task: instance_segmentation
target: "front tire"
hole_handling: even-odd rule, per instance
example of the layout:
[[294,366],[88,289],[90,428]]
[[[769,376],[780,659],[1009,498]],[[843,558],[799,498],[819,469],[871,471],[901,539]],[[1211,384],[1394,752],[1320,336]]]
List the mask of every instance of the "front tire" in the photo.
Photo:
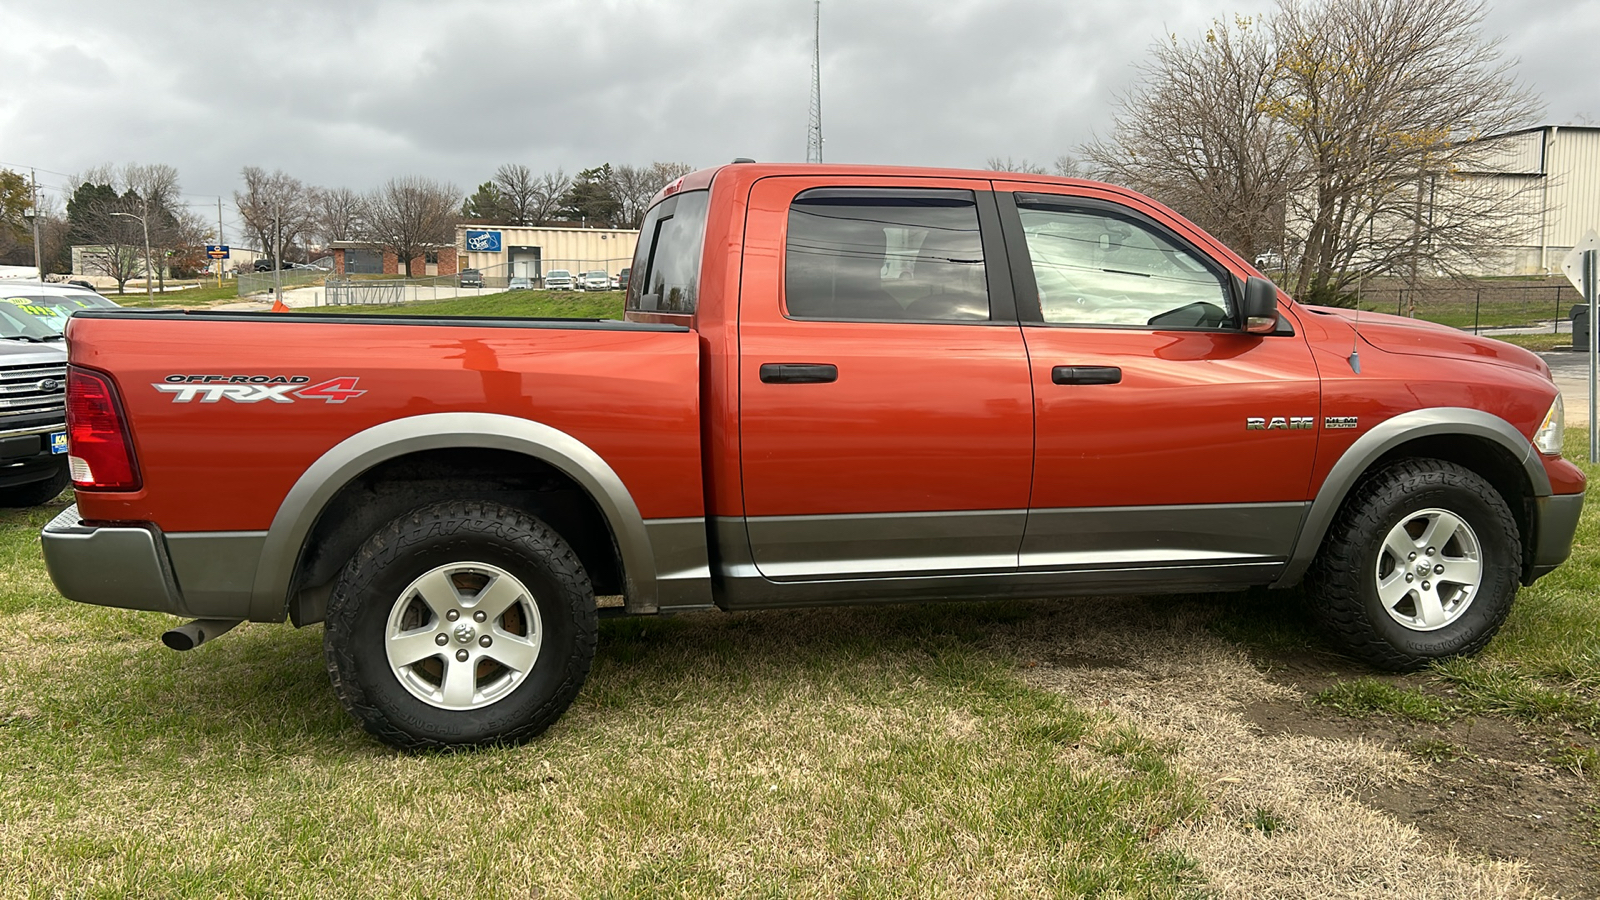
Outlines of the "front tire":
[[1522,551],[1517,524],[1503,497],[1482,477],[1454,463],[1428,459],[1403,460],[1376,472],[1360,484],[1336,517],[1306,580],[1313,613],[1329,634],[1351,654],[1385,671],[1410,671],[1437,659],[1477,654],[1504,623],[1518,588]]
[[337,697],[370,734],[401,750],[448,749],[519,743],[539,735],[558,719],[575,698],[589,671],[595,649],[597,616],[591,583],[572,548],[548,526],[522,511],[485,501],[450,501],[424,507],[390,522],[364,543],[338,577],[328,604],[324,642],[327,666]]

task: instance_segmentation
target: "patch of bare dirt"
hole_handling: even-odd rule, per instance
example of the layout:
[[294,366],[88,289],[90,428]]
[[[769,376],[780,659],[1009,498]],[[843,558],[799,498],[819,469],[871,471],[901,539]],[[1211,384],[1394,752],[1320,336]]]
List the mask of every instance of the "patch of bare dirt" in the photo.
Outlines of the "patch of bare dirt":
[[1266,737],[1291,733],[1328,741],[1368,741],[1403,753],[1412,758],[1418,777],[1375,787],[1357,794],[1359,801],[1391,815],[1435,840],[1452,842],[1464,851],[1490,859],[1523,861],[1534,879],[1552,892],[1565,897],[1600,897],[1600,849],[1592,843],[1595,826],[1591,818],[1600,802],[1600,794],[1592,783],[1570,771],[1547,763],[1560,744],[1582,742],[1581,736],[1552,733],[1494,716],[1438,724],[1404,721],[1383,717],[1348,717],[1288,698],[1253,702],[1245,707],[1244,717]]
[[1174,763],[1198,784],[1210,806],[1196,820],[1164,832],[1157,841],[1195,861],[1212,891],[1224,897],[1338,898],[1600,897],[1600,858],[1584,840],[1590,832],[1584,816],[1597,800],[1593,785],[1542,762],[1548,756],[1511,722],[1482,720],[1435,726],[1345,717],[1306,703],[1307,696],[1340,681],[1372,673],[1317,654],[1274,660],[1265,668],[1206,627],[1215,607],[1156,599],[1119,598],[1084,602],[1073,599],[994,635],[1024,661],[1023,677],[1094,709],[1102,709],[1173,749]]

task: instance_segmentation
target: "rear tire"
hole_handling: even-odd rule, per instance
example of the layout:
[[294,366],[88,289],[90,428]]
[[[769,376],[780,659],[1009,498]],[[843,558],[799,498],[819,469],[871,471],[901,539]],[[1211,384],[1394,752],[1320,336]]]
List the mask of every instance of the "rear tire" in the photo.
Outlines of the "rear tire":
[[1306,578],[1312,613],[1343,649],[1378,668],[1394,671],[1415,670],[1436,659],[1476,654],[1488,643],[1507,617],[1519,585],[1522,553],[1517,524],[1502,496],[1480,476],[1454,463],[1429,459],[1407,459],[1388,466],[1363,480],[1340,510]]
[[337,697],[370,734],[401,750],[453,749],[525,742],[543,732],[565,712],[586,679],[596,646],[597,616],[591,583],[572,548],[542,521],[514,508],[482,501],[452,501],[428,505],[390,522],[364,543],[339,575],[329,601],[324,640],[327,667]]
[[55,471],[45,480],[0,489],[0,507],[13,508],[25,508],[39,506],[54,499],[70,486],[70,474],[64,456]]

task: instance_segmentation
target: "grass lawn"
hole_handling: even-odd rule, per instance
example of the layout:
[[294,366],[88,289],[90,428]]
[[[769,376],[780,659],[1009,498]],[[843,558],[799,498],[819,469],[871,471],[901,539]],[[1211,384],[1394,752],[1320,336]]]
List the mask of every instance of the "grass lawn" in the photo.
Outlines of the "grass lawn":
[[338,314],[419,315],[424,316],[482,316],[622,319],[624,309],[624,295],[621,291],[586,292],[519,290],[476,296],[384,306],[316,307],[299,311]]
[[236,281],[224,280],[221,288],[217,287],[214,279],[199,281],[195,287],[153,294],[148,301],[142,289],[135,291],[130,289],[127,293],[119,295],[114,292],[103,292],[107,298],[122,306],[140,308],[163,307],[187,307],[205,305],[220,301],[238,300]]
[[1170,753],[1112,718],[1021,679],[1019,659],[987,642],[994,629],[1032,615],[1030,604],[867,608],[604,622],[594,671],[575,706],[547,736],[522,748],[446,756],[402,756],[370,740],[336,704],[323,670],[320,629],[250,624],[188,655],[158,645],[169,616],[75,605],[54,594],[39,558],[37,531],[59,505],[0,515],[0,612],[11,624],[0,641],[0,866],[2,896],[353,896],[616,897],[981,895],[986,896],[1187,896],[1196,882],[1189,861],[1152,840],[1203,808],[1196,787],[1168,763]]

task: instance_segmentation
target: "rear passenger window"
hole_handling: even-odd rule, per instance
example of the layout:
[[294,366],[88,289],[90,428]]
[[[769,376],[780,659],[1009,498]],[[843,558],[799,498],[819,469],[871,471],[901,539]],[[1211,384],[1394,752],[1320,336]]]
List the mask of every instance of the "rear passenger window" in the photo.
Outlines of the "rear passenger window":
[[807,319],[886,321],[983,321],[991,318],[975,198],[971,191],[823,188],[802,192],[790,206],[785,257],[785,306],[789,317]]

